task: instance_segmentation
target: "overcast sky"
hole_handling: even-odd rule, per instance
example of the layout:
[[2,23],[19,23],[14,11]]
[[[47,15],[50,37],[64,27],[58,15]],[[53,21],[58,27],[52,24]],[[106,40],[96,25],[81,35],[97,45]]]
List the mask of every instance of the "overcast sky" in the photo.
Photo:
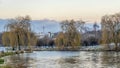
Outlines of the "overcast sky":
[[111,14],[115,13],[120,12],[120,0],[0,0],[0,18],[4,19],[7,18],[13,18],[17,16],[20,16],[29,15],[33,18],[31,19],[49,19],[60,20],[71,19],[75,19],[77,20],[82,19],[87,21],[91,21],[92,22],[97,21],[99,22],[101,17],[106,14]]

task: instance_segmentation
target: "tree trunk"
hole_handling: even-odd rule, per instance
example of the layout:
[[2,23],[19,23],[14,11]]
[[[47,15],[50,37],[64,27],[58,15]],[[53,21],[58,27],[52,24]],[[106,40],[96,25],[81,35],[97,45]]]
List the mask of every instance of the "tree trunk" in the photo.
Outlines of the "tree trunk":
[[21,48],[19,44],[18,47],[19,45],[19,50],[21,50]]
[[20,45],[20,39],[18,34],[18,49],[21,50]]
[[117,52],[117,43],[115,43],[115,49]]
[[12,50],[14,51],[15,49],[13,46]]

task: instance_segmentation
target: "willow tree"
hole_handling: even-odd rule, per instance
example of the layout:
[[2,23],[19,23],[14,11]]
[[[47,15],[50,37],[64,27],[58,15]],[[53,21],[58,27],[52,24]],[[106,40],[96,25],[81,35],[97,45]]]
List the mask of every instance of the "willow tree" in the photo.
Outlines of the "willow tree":
[[[58,40],[58,44],[55,45],[58,45],[59,43],[59,47],[61,45],[61,46],[73,48],[73,49],[78,47],[79,46],[80,46],[81,41],[80,43],[81,39],[80,35],[81,37],[81,35],[79,31],[79,29],[81,25],[82,22],[75,21],[73,20],[69,20],[71,21],[66,20],[66,21],[61,22],[61,27],[63,31],[63,33],[58,35],[57,39],[55,40]],[[60,43],[61,43],[62,44],[60,44]]]
[[103,39],[102,39],[105,44],[107,44],[114,43],[115,45],[115,47],[116,51],[120,42],[120,13],[116,13],[118,14],[108,15],[103,16],[101,21],[102,27],[102,34],[103,38],[102,36]]
[[[21,50],[20,46],[23,45],[31,45],[31,40],[35,39],[32,37],[34,36],[30,34],[32,34],[31,31],[31,27],[29,21],[30,23],[30,17],[28,16],[23,17],[19,16],[20,17],[17,17],[14,19],[9,20],[9,23],[5,26],[6,30],[6,32],[10,33],[7,35],[6,36],[3,32],[3,40],[4,44],[8,44],[14,48],[15,47],[16,47],[20,50]],[[9,44],[8,41],[7,43],[5,39],[6,39],[7,36],[9,40]]]
[[29,32],[28,36],[28,40],[27,43],[29,44],[27,44],[30,49],[31,49],[31,46],[36,45],[38,39],[36,35],[34,34],[36,33],[30,32]]
[[55,41],[55,45],[56,44],[58,48],[63,49],[64,48],[66,44],[66,40],[65,35],[63,32],[60,32],[57,36]]
[[2,44],[6,46],[9,46],[10,42],[9,37],[9,32],[4,32],[2,35]]

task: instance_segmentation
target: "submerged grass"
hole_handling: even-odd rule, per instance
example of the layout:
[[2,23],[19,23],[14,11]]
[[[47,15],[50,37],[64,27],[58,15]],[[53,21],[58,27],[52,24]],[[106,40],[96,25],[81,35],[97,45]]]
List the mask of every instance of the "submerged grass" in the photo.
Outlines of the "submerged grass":
[[[0,55],[0,64],[4,64],[4,59],[2,59],[2,57],[9,56],[9,55],[13,55],[17,54],[24,53],[24,51],[18,51],[14,52],[1,52]],[[6,65],[4,66],[0,66],[0,68],[13,68],[8,65]]]
[[11,66],[7,65],[5,66],[0,66],[0,68],[13,68]]

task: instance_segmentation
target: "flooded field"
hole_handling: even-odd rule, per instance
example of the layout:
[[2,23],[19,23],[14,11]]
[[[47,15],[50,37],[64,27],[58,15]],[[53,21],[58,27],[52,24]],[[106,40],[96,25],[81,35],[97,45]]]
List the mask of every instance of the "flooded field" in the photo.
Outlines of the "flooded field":
[[35,51],[32,53],[27,53],[18,55],[10,56],[5,57],[5,60],[7,64],[11,65],[16,68],[120,68],[120,52],[101,52],[85,51]]

